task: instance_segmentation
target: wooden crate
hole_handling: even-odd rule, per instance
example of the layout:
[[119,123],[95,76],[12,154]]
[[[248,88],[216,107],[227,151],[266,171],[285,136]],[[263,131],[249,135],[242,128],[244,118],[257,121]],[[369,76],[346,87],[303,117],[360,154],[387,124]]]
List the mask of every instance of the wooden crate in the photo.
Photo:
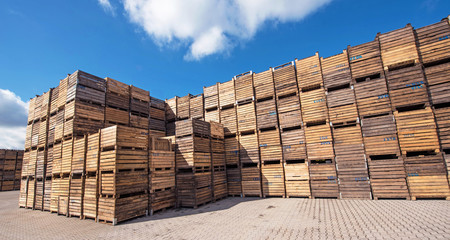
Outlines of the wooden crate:
[[397,122],[397,128],[400,146],[403,153],[407,152],[420,151],[426,151],[430,150],[435,151],[439,151],[439,143],[437,135],[433,111],[429,108],[402,112],[393,112]]
[[193,97],[191,96],[193,95],[189,94],[183,97],[179,97],[177,101],[177,118],[180,119],[185,119],[190,117],[190,99]]
[[31,150],[30,152],[30,156],[29,160],[27,176],[32,176],[34,177],[36,172],[37,156],[38,151],[36,150]]
[[296,59],[295,62],[297,73],[298,85],[299,89],[303,91],[305,89],[319,85],[323,85],[322,72],[321,65],[318,52],[313,56],[299,60]]
[[[163,109],[152,107],[150,107],[149,110],[149,117],[153,119],[162,120],[160,121],[165,121],[165,110]],[[203,112],[203,109],[202,110]]]
[[102,149],[105,148],[117,146],[118,147],[125,147],[139,149],[148,149],[148,131],[140,129],[122,126],[113,126],[107,128],[101,129],[101,137],[100,146]]
[[229,135],[235,134],[237,131],[237,119],[236,110],[233,106],[232,108],[223,109],[220,111],[220,115],[221,121],[220,121],[224,126],[224,131],[226,136]]
[[[53,147],[53,160],[52,173],[53,175],[57,174],[58,176],[61,172],[62,160],[62,144],[61,142],[59,143],[55,143]],[[26,154],[25,153],[24,158],[28,155]],[[30,157],[30,161],[31,159],[31,155],[29,155]],[[30,167],[26,167],[27,170]],[[25,172],[25,167],[24,170]],[[24,163],[25,164],[25,160]],[[23,165],[25,166],[27,165]]]
[[284,179],[284,171],[283,164],[279,161],[273,161],[271,162],[266,162],[262,164],[261,169],[261,175],[263,190],[263,197],[277,196],[286,197],[285,190]]
[[450,196],[450,193],[447,176],[443,175],[438,175],[436,176],[408,176],[407,179],[411,197],[412,200],[416,200],[418,198],[445,198],[448,200]]
[[299,126],[303,125],[302,124],[300,101],[299,95],[300,94],[296,93],[295,94],[286,96],[287,97],[282,98],[278,98],[277,103],[277,110],[280,128],[284,129],[285,128],[289,128]]
[[227,179],[227,183],[228,195],[231,196],[239,196],[242,194],[241,179],[241,171],[239,165],[236,164],[228,165],[228,162],[226,167]]
[[371,116],[391,112],[391,103],[389,95],[387,89],[386,81],[384,75],[377,75],[376,78],[363,81],[355,82],[354,84],[354,88],[358,110],[360,117]]
[[264,129],[277,126],[278,122],[277,117],[276,102],[274,98],[273,98],[263,101],[257,101],[256,104],[257,129]]
[[98,214],[97,213],[97,202],[99,197],[98,192],[98,176],[96,172],[91,172],[86,175],[85,179],[83,195],[83,217],[84,219],[88,218],[92,219],[96,219]]
[[33,121],[37,121],[40,120],[41,107],[42,105],[43,99],[43,95],[38,95],[40,96],[36,96],[36,99],[34,105],[34,116]]
[[208,137],[210,136],[210,123],[208,122],[196,119],[187,119],[189,120],[177,121],[176,124],[176,135],[177,137],[181,137],[190,135],[194,135]]
[[211,152],[210,140],[211,139],[202,137],[189,135],[188,136],[180,137],[176,139],[176,152],[179,153],[200,152],[207,153]]
[[274,97],[275,93],[273,78],[273,73],[272,69],[270,69],[260,73],[254,74],[253,79],[254,86],[255,92],[255,97],[257,100],[261,100]]
[[105,117],[105,108],[102,106],[85,102],[79,101],[73,101],[69,103],[65,106],[65,108],[64,117],[66,121],[75,118],[81,118],[98,121],[104,121]]
[[347,51],[343,49],[343,53],[332,56],[325,58],[321,57],[321,65],[324,85],[325,89],[330,89],[344,85],[350,84],[352,80],[352,77],[349,64]]
[[[45,149],[38,149],[36,160],[36,178],[37,178],[41,179],[45,177],[45,167],[47,163],[47,158],[46,160],[47,152]],[[10,170],[14,171],[15,169],[15,160],[10,160],[12,161],[5,161],[4,170]],[[8,162],[12,163],[8,166]]]
[[68,210],[68,198],[70,187],[70,178],[67,174],[63,176],[54,176],[52,179],[52,190],[51,194],[50,211],[53,212],[57,212],[55,213],[66,215]]
[[429,25],[415,30],[417,40],[417,44],[419,52],[421,57],[422,63],[429,64],[437,62],[446,59],[450,57],[448,54],[450,51],[450,41],[448,40],[450,35],[450,26],[447,18],[443,18],[440,22]]
[[436,120],[437,128],[439,135],[441,147],[444,149],[450,149],[450,107],[445,107],[441,108],[435,108],[435,116]]
[[191,118],[203,119],[204,117],[204,113],[203,115],[204,109],[204,105],[203,94],[198,94],[200,95],[193,96],[190,100],[190,114],[189,114]]
[[177,180],[177,196],[178,206],[183,207],[190,207],[197,208],[198,206],[212,201],[212,190],[211,186],[212,182],[212,175],[211,171],[195,172],[186,171],[184,172],[178,172],[176,176]]
[[43,210],[44,196],[44,180],[42,179],[36,179],[35,184],[36,184],[35,188],[35,197],[34,208],[32,209],[39,210]]
[[121,198],[117,198],[99,197],[98,204],[98,221],[115,225],[120,222],[122,222],[136,217],[143,216],[147,214],[148,202],[148,194],[137,194],[135,195],[128,196]]
[[236,102],[238,103],[242,103],[254,100],[253,85],[253,74],[251,71],[239,75],[235,77],[235,86]]
[[373,196],[375,200],[379,199],[390,198],[400,198],[409,199],[409,194],[407,185],[406,180],[406,174],[404,166],[403,158],[393,155],[380,155],[378,156],[370,156],[368,159],[370,178]]
[[[165,121],[151,118],[148,118],[149,122],[148,124],[149,130],[155,130],[165,132],[166,130],[166,126]],[[165,133],[164,134],[165,136]]]
[[330,160],[326,161],[310,161],[309,168],[310,173],[311,195],[314,198],[339,198],[339,191],[336,173],[335,163]]
[[37,97],[33,97],[35,98],[31,98],[28,105],[28,113],[27,124],[29,125],[33,122],[35,113],[34,108],[35,110],[35,105]]
[[[344,170],[354,170],[355,173],[361,171],[361,175],[363,173],[367,175],[365,156],[363,141],[361,131],[361,127],[357,124],[340,127],[333,128],[334,149],[336,157],[335,159],[338,166],[339,170],[342,170],[342,174],[344,174]],[[353,174],[350,171],[349,174]]]
[[150,96],[148,91],[141,89],[131,85],[130,88],[130,111],[132,112],[136,112],[146,114],[148,114],[149,103],[150,101]]
[[281,134],[281,137],[283,149],[283,158],[285,161],[290,160],[294,160],[305,159],[307,158],[306,151],[306,145],[304,129],[302,128],[297,128],[287,131],[283,130]]
[[178,169],[185,168],[193,168],[191,167],[206,169],[210,169],[211,165],[211,155],[208,151],[208,153],[196,152],[177,152],[176,155],[176,166]]
[[273,76],[276,95],[279,97],[288,95],[293,93],[297,93],[298,92],[297,85],[296,70],[295,69],[294,62],[290,62],[273,68]]
[[258,145],[258,137],[256,132],[253,132],[248,134],[242,135],[239,136],[239,150],[240,162],[243,163],[258,163],[260,162]]
[[228,196],[227,183],[224,183],[220,184],[214,185],[214,191],[213,193],[214,197],[215,202],[216,201],[220,199],[222,199]]
[[260,163],[242,163],[241,168],[242,182],[241,180],[242,188],[242,193],[243,197],[262,197],[261,178],[261,168],[259,164]]
[[73,145],[74,139],[72,138],[65,140],[62,143],[62,152],[61,169],[61,173],[67,174],[71,172],[71,168],[73,156]]
[[99,165],[100,147],[100,133],[94,133],[96,134],[92,134],[87,137],[86,154],[86,172],[97,172],[98,170]]
[[219,104],[218,85],[219,84],[217,84],[207,87],[203,87],[204,101],[204,106],[205,110],[211,109],[218,108]]
[[399,29],[389,32],[378,35],[380,43],[381,53],[382,59],[385,70],[390,70],[408,65],[410,64],[419,63],[419,58],[416,46],[414,32],[413,27],[409,24],[403,28]]
[[309,168],[307,162],[304,160],[287,160],[284,164],[285,177],[286,197],[310,197],[311,193],[309,181]]
[[78,174],[82,174],[85,172],[86,158],[86,152],[87,136],[83,136],[85,137],[79,138],[74,140],[73,145],[73,155],[72,160],[71,173]]
[[103,106],[105,105],[106,94],[105,90],[99,90],[81,85],[77,84],[72,86],[69,85],[69,87],[67,91],[67,103],[70,103],[72,101],[81,101],[86,102],[92,104]]
[[212,161],[213,167],[220,166],[224,166],[226,165],[225,154],[224,152],[220,153],[212,153]]
[[223,83],[219,83],[219,87],[218,85],[219,91],[219,100],[220,108],[231,106],[233,106],[234,105],[236,100],[235,98],[234,81],[235,83],[234,79]]
[[223,124],[217,122],[211,121],[210,122],[210,136],[213,138],[220,139],[224,139],[224,129]]
[[[27,150],[29,150],[31,147],[32,136],[32,132],[33,124],[28,124],[26,128],[24,148]],[[49,132],[49,135],[51,138],[53,134],[54,136],[54,129],[52,134],[51,129]]]
[[70,87],[75,85],[79,85],[87,87],[101,91],[105,91],[106,89],[106,80],[88,73],[78,70],[71,74],[70,74],[68,82],[68,86]]
[[438,65],[434,66],[425,68],[425,73],[429,86],[429,91],[431,96],[431,100],[433,104],[441,104],[450,102],[450,77],[449,79],[450,73],[450,63],[445,63]]
[[355,97],[354,92],[352,88],[345,88],[334,91],[328,92],[327,100],[329,109],[328,109],[330,121],[331,121],[333,125],[353,123],[358,121],[358,113],[357,108],[355,102]]
[[252,102],[245,104],[241,105],[237,105],[236,109],[237,109],[238,130],[239,133],[245,132],[252,131],[256,130],[256,121],[255,106],[253,102]]
[[215,139],[211,138],[211,150],[209,150],[213,153],[224,153],[225,150],[224,141],[223,139]]
[[38,147],[42,148],[46,146],[47,146],[48,126],[49,119],[42,119],[39,126],[38,141]]
[[130,121],[130,115],[128,111],[126,111],[119,109],[110,107],[106,107],[105,110],[105,123],[106,127],[112,126],[115,125],[121,125],[128,126]]
[[[143,169],[126,170],[110,171],[100,171],[99,178],[99,194],[102,196],[108,196],[116,198],[121,198],[119,197],[135,193],[144,192],[148,191],[148,172],[147,168]],[[148,167],[148,162],[145,166]]]
[[167,99],[166,100],[166,120],[169,121],[173,121],[177,119],[177,103],[178,97],[173,97],[175,98]]
[[176,193],[174,188],[170,188],[172,189],[168,189],[159,191],[152,193],[150,193],[149,198],[149,207],[150,215],[154,215],[154,212],[169,208],[176,206]]
[[[58,110],[58,102],[59,90],[59,86],[58,86],[54,88],[53,88],[51,92],[50,101],[50,113],[53,113]],[[31,101],[30,104],[31,106]]]
[[58,109],[63,108],[66,103],[67,97],[68,83],[69,77],[67,77],[65,78],[60,80],[59,87],[59,92],[57,104]]
[[148,129],[149,127],[149,119],[148,114],[135,113],[131,112],[133,113],[130,113],[130,127],[138,128],[143,129]]
[[378,37],[373,41],[372,41],[352,47],[350,46],[347,48],[350,65],[352,76],[356,81],[361,80],[366,78],[383,72],[383,67],[381,59],[380,47]]
[[262,162],[276,160],[281,161],[282,159],[282,150],[279,129],[275,128],[274,129],[270,129],[262,131],[259,131],[259,145],[260,149],[261,159]]
[[225,137],[224,141],[225,149],[225,156],[226,164],[235,164],[235,165],[239,164],[239,144],[237,136],[227,136],[229,137]]
[[64,109],[60,111],[59,110],[56,114],[55,127],[55,132],[54,141],[57,141],[62,139],[64,134],[64,116],[65,111]]
[[26,206],[28,191],[28,178],[26,177],[22,177],[20,181],[21,182],[20,186],[19,199],[19,207],[23,208],[27,207]]
[[64,138],[69,138],[75,136],[82,136],[87,134],[96,133],[99,129],[103,128],[104,124],[103,121],[92,120],[79,117],[76,117],[69,120],[65,121],[64,126]]
[[46,177],[44,181],[45,181],[44,186],[44,193],[43,206],[43,210],[46,211],[50,211],[51,196],[52,186],[52,177]]
[[71,175],[70,184],[69,206],[69,210],[68,215],[71,216],[75,216],[80,217],[82,216],[83,208],[83,203],[84,181],[84,176],[80,174],[75,174],[77,175]]
[[36,179],[33,177],[29,177],[28,181],[27,192],[26,208],[34,208],[35,196],[35,186]]
[[165,105],[166,105],[164,100],[163,100],[150,96],[150,107],[152,108],[159,109],[165,111]]
[[51,88],[49,91],[45,92],[42,96],[42,102],[40,112],[40,116],[38,116],[42,119],[47,119],[48,116],[50,112],[51,94],[52,90]]
[[206,110],[205,113],[205,121],[210,121],[219,122],[221,121],[220,114],[220,110],[216,108],[212,110]]
[[300,94],[301,103],[302,119],[304,123],[309,123],[314,122],[323,121],[328,119],[328,115],[326,98],[326,94],[324,88],[317,88],[319,89],[314,89],[310,91],[302,92]]
[[400,155],[400,150],[399,146],[395,121],[393,115],[387,114],[388,115],[383,115],[366,118],[362,119],[362,132],[364,141],[364,145],[367,155],[390,155],[388,154]]
[[333,144],[333,140],[329,123],[325,123],[320,125],[308,126],[305,127],[305,133],[307,153],[308,160],[332,159],[334,158]]
[[129,111],[130,105],[130,89],[129,85],[126,84],[116,80],[109,78],[105,78],[106,82],[106,106],[108,106],[120,109],[125,111]]
[[37,147],[39,142],[39,138],[40,122],[38,121],[36,122],[34,122],[32,126],[32,132],[31,143],[31,147]]
[[108,149],[100,151],[100,170],[112,170],[116,169],[121,170],[136,169],[140,169],[145,168],[148,163],[148,154],[147,149],[130,149],[117,146],[115,149]]

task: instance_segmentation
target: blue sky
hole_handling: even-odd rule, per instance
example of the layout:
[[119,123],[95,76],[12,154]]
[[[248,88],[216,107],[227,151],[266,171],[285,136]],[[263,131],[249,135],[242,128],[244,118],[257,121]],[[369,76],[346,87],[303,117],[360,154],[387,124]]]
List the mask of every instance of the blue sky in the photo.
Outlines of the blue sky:
[[[91,0],[69,1],[45,0],[41,1],[1,0],[0,5],[0,87],[13,102],[19,102],[18,97],[25,102],[36,94],[40,94],[57,85],[59,80],[67,74],[80,69],[101,77],[110,77],[149,90],[152,96],[163,99],[175,96],[183,96],[188,93],[197,94],[202,92],[202,87],[229,80],[235,75],[251,70],[260,72],[298,58],[310,57],[317,51],[324,57],[339,53],[348,45],[356,45],[373,40],[377,32],[385,32],[403,27],[409,22],[416,28],[440,21],[450,13],[450,1],[438,0],[385,1],[327,0],[279,0],[280,4],[267,0],[167,0],[163,1],[141,0]],[[3,115],[13,108],[0,105],[0,111]]]

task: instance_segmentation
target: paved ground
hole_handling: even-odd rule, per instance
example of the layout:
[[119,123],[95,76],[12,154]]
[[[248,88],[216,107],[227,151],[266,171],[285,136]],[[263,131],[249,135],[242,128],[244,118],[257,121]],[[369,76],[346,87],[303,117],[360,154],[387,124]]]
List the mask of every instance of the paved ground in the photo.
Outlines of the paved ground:
[[74,218],[68,218],[49,213],[18,208],[18,191],[12,192],[0,192],[0,239],[136,239],[299,239],[450,239],[450,201],[418,201],[390,200],[368,201],[320,199],[313,200],[307,199],[292,199],[270,198],[266,199],[248,198],[230,198],[196,209],[169,210],[151,217],[143,217],[114,226],[105,225],[89,220],[81,220]]

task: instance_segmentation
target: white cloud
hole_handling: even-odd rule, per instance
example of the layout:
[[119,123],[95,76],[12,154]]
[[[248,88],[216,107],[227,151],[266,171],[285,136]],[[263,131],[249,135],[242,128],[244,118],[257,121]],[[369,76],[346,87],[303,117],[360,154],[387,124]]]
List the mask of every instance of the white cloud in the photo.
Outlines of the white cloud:
[[28,112],[28,103],[21,100],[21,98],[14,93],[8,90],[0,89],[0,117],[0,127],[0,148],[13,149],[23,149],[24,147],[26,128]]
[[98,0],[98,2],[102,7],[104,11],[109,13],[113,15],[114,17],[115,15],[115,9],[112,5],[109,0]]
[[159,46],[174,45],[180,43],[189,44],[189,52],[185,55],[185,59],[197,60],[209,55],[229,51],[237,42],[250,40],[262,26],[269,21],[280,22],[299,21],[320,7],[333,0],[279,0],[275,1],[269,0],[123,0],[124,7],[131,21],[142,27],[146,32]]

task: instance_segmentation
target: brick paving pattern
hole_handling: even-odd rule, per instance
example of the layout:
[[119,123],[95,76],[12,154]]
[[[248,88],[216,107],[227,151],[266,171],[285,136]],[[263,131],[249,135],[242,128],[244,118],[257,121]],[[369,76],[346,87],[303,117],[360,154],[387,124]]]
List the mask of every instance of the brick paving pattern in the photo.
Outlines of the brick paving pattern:
[[81,220],[38,211],[18,208],[18,191],[0,193],[0,239],[136,239],[295,239],[450,239],[450,201],[436,200],[411,201],[399,200],[381,200],[377,201],[365,200],[306,199],[256,198],[230,198],[195,209],[176,209],[146,217],[139,218],[114,226],[97,223],[91,220]]

